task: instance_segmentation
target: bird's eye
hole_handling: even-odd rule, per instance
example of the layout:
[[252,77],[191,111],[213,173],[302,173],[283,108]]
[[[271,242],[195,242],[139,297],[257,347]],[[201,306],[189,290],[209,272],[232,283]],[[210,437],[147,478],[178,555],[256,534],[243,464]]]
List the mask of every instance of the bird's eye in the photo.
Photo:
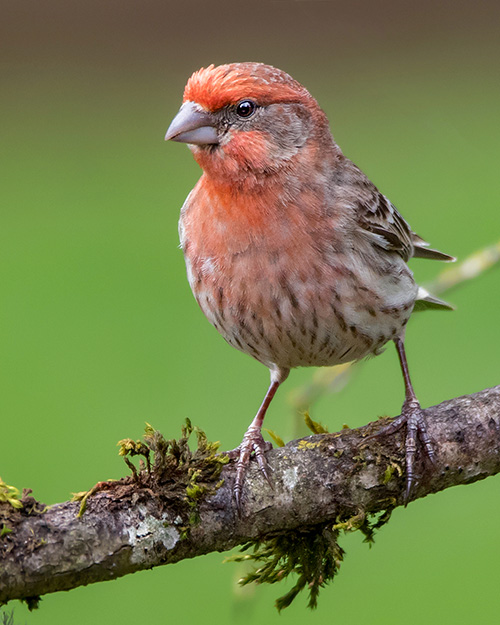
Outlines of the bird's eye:
[[248,118],[252,116],[256,109],[256,105],[253,101],[249,100],[243,100],[237,105],[236,110],[237,115],[242,118]]

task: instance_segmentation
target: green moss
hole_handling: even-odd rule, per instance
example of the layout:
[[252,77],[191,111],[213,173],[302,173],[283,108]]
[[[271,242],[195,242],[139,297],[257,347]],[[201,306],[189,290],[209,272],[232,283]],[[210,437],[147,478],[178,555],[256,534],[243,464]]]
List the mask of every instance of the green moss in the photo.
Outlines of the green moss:
[[12,532],[13,530],[5,525],[4,523],[0,531],[0,538],[2,538]]
[[301,450],[308,449],[313,449],[321,446],[321,441],[312,441],[304,439],[301,439],[297,445],[297,449]]
[[[187,418],[179,439],[168,440],[147,422],[143,441],[127,438],[119,441],[119,453],[131,471],[131,475],[120,480],[113,480],[97,483],[91,490],[73,494],[73,501],[81,501],[78,516],[84,515],[89,498],[98,492],[111,489],[119,490],[121,497],[132,496],[136,499],[141,496],[150,497],[152,490],[158,501],[177,513],[182,520],[178,527],[182,537],[186,537],[192,526],[199,522],[199,504],[205,498],[215,493],[224,481],[220,479],[221,471],[230,458],[218,452],[219,442],[209,442],[203,430],[191,424]],[[191,449],[190,440],[194,432],[196,439],[196,447]],[[141,456],[137,465],[131,460],[137,456]]]
[[308,428],[313,434],[317,434],[328,433],[328,429],[322,423],[312,420],[307,410],[304,414],[304,419],[305,423]]
[[20,491],[15,487],[8,485],[0,478],[0,502],[4,502],[17,509],[22,509],[23,505],[20,499]]
[[283,447],[286,445],[285,444],[282,438],[276,433],[272,430],[265,428],[264,429],[269,435],[273,440],[278,447]]
[[[229,456],[219,453],[219,442],[209,442],[204,431],[193,425],[187,418],[179,439],[167,440],[159,431],[154,429],[150,424],[146,424],[144,443],[127,439],[120,441],[120,453],[127,462],[128,466],[132,466],[133,479],[138,483],[153,486],[172,504],[172,499],[177,501],[179,514],[186,519],[186,525],[180,528],[183,536],[186,536],[190,528],[199,522],[199,504],[205,498],[215,493],[224,481],[219,479],[224,466],[229,460]],[[142,455],[146,460],[147,467],[141,466],[137,470],[127,456]],[[196,437],[196,448],[191,450],[190,441],[193,433]],[[149,461],[152,454],[153,462]]]
[[117,480],[110,480],[105,482],[99,482],[93,487],[88,491],[83,491],[76,493],[72,493],[71,501],[76,502],[80,501],[81,503],[77,517],[80,518],[82,517],[86,510],[87,504],[88,499],[93,495],[98,492],[111,487],[113,483],[117,483]]
[[404,474],[401,467],[396,461],[389,460],[389,463],[386,468],[384,473],[383,480],[383,484],[387,484],[392,478],[395,473],[400,477]]
[[21,602],[25,603],[30,611],[33,611],[34,609],[38,609],[41,598],[40,596],[31,596],[33,597],[28,597],[21,599]]
[[389,521],[393,509],[391,506],[381,513],[374,515],[367,515],[362,509],[353,515],[343,519],[343,520],[339,518],[333,527],[336,530],[341,530],[345,532],[352,532],[358,530],[365,536],[364,541],[371,545],[374,541],[375,532]]
[[277,583],[292,575],[297,577],[296,583],[288,593],[277,599],[276,604],[278,611],[289,606],[300,592],[306,588],[309,593],[308,607],[312,609],[316,608],[320,590],[327,584],[333,581],[339,570],[344,557],[344,551],[337,542],[341,532],[360,531],[365,537],[365,542],[373,543],[375,531],[388,522],[392,512],[392,508],[380,514],[370,517],[362,511],[358,511],[350,516],[338,520],[334,523],[321,524],[304,530],[291,531],[245,544],[238,555],[232,556],[225,561],[238,562],[254,562],[259,566],[239,581],[242,586],[251,583]]
[[359,511],[358,513],[342,521],[338,520],[333,527],[336,530],[342,530],[346,532],[351,532],[362,527],[366,519],[366,515],[363,511]]
[[291,531],[267,539],[244,545],[242,551],[252,551],[243,555],[232,556],[228,561],[250,561],[258,563],[259,567],[240,580],[240,584],[245,585],[251,583],[275,583],[284,580],[291,574],[296,574],[298,578],[295,584],[287,594],[277,599],[276,604],[278,611],[289,606],[298,594],[307,587],[309,591],[309,608],[316,608],[319,590],[336,575],[343,559],[343,551],[337,543],[338,532],[330,526],[319,526],[306,531]]

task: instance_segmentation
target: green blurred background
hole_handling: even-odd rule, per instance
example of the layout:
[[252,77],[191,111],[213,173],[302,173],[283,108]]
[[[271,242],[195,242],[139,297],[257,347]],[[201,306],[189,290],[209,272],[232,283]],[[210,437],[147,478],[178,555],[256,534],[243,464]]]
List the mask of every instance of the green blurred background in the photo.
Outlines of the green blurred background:
[[[266,368],[226,345],[199,312],[187,284],[177,234],[177,213],[200,173],[185,146],[163,143],[164,132],[180,104],[185,80],[203,64],[257,59],[281,67],[307,86],[329,115],[335,136],[345,153],[361,166],[418,231],[440,249],[461,257],[500,238],[499,2],[391,2],[283,1],[243,3],[209,2],[19,0],[1,3],[1,214],[0,397],[2,446],[0,474],[7,483],[32,488],[39,499],[52,504],[105,478],[118,478],[127,471],[115,448],[119,438],[140,438],[146,420],[172,438],[187,415],[225,449],[237,446],[269,383]],[[342,539],[348,554],[337,581],[321,593],[318,611],[307,613],[303,597],[279,617],[272,601],[287,588],[237,589],[235,581],[242,571],[218,554],[45,598],[35,613],[16,603],[14,622],[36,624],[145,622],[290,623],[499,623],[499,479],[446,491],[397,511],[370,551],[356,534]],[[499,271],[494,270],[447,296],[458,307],[455,313],[428,313],[412,320],[406,344],[415,385],[423,406],[500,383]],[[337,430],[343,422],[356,427],[381,414],[399,414],[404,388],[392,346],[380,357],[363,364],[343,392],[324,396],[311,415]],[[287,439],[294,435],[294,417],[288,394],[312,377],[312,369],[294,372],[271,408],[266,425]],[[419,280],[430,280],[443,266],[421,260],[411,264]]]

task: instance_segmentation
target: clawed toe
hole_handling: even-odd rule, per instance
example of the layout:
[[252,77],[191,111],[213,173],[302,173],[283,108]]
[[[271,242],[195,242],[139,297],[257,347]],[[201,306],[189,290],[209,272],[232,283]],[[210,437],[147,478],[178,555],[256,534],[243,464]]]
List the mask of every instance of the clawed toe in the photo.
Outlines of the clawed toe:
[[406,424],[406,419],[403,414],[399,416],[386,425],[382,427],[372,434],[368,435],[366,438],[368,441],[391,435],[400,430],[402,426]]
[[242,489],[245,476],[250,460],[252,453],[253,453],[257,461],[259,467],[267,482],[272,486],[270,475],[271,469],[264,454],[272,448],[271,443],[265,441],[262,436],[260,430],[250,427],[246,433],[240,446],[236,449],[229,453],[230,457],[237,458],[237,464],[235,482],[233,490],[237,508],[240,511]]
[[238,448],[224,452],[224,454],[228,456],[230,459],[231,460],[238,460],[238,459],[240,455],[240,446],[236,447]]
[[373,438],[394,433],[406,424],[405,454],[406,466],[406,488],[404,498],[405,507],[409,501],[417,481],[415,474],[415,460],[417,448],[417,438],[423,448],[428,459],[435,465],[435,451],[430,437],[427,430],[427,425],[421,408],[414,391],[410,378],[404,345],[403,335],[394,339],[399,358],[405,385],[405,401],[403,405],[401,415],[389,424],[379,430],[376,434],[368,438]]
[[417,450],[417,439],[425,453],[426,456],[433,465],[435,464],[435,453],[433,445],[427,430],[427,426],[423,412],[417,400],[408,401],[403,405],[402,414],[387,425],[368,437],[368,439],[378,438],[382,436],[390,435],[401,429],[402,425],[406,425],[405,451],[406,471],[406,486],[404,498],[404,504],[407,505],[411,497],[413,490],[417,483],[417,478],[415,474],[415,461]]

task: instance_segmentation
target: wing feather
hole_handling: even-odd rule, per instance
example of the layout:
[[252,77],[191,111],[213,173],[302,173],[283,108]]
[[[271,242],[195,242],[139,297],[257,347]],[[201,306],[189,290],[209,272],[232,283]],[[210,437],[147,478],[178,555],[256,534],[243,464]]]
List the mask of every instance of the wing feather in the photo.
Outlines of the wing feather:
[[397,252],[406,262],[412,257],[424,258],[445,261],[454,261],[455,258],[439,251],[428,247],[428,243],[418,235],[412,231],[409,225],[386,196],[376,190],[369,200],[361,204],[358,218],[359,224],[369,235],[374,244],[387,250]]

